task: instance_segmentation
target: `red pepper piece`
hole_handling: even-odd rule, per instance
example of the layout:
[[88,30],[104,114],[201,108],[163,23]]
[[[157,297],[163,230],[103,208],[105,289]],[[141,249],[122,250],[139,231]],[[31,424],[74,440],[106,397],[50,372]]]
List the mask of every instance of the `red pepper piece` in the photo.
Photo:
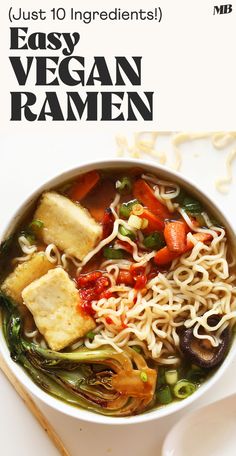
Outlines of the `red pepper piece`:
[[130,271],[126,270],[120,270],[119,273],[117,280],[117,284],[124,284],[128,286],[133,286],[134,284],[134,279]]
[[90,284],[94,282],[99,278],[103,276],[102,275],[101,271],[94,271],[92,272],[87,274],[83,274],[77,277],[76,281],[79,288],[86,288],[92,285]]
[[102,221],[103,235],[103,239],[107,238],[112,232],[115,219],[113,214],[110,208],[107,208],[105,211]]
[[123,249],[125,250],[132,255],[133,253],[133,247],[127,242],[119,239],[119,245],[120,245],[125,248]]
[[137,290],[140,290],[145,287],[145,286],[147,282],[147,277],[145,271],[145,267],[136,265],[137,264],[132,264],[130,268],[130,272],[135,282],[135,286],[133,287]]

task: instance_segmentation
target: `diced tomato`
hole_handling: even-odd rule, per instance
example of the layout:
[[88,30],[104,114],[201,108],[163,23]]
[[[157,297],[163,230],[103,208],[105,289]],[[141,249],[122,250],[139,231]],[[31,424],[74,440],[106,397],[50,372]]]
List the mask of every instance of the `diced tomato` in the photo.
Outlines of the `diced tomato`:
[[110,317],[106,317],[105,320],[107,324],[113,324],[114,323],[112,319]]

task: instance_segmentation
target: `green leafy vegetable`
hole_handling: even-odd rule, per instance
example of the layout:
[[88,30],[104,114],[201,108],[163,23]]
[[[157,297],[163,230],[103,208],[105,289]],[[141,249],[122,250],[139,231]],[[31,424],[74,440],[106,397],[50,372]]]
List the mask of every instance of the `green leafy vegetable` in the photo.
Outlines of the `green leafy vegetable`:
[[[156,377],[156,371],[148,368],[143,357],[130,348],[118,353],[111,347],[106,346],[101,349],[89,350],[85,346],[71,352],[57,352],[25,340],[22,336],[22,318],[13,301],[8,299],[4,294],[0,292],[0,306],[4,312],[4,321],[5,335],[12,359],[24,367],[31,377],[33,381],[45,391],[64,401],[105,415],[124,416],[143,411],[152,402],[155,389]],[[148,386],[144,392],[142,381],[147,382]]]
[[144,238],[143,243],[146,248],[151,249],[158,250],[165,246],[165,241],[163,232],[159,232],[157,231],[150,234]]
[[191,214],[192,215],[196,214],[200,214],[203,210],[203,208],[200,202],[197,200],[189,196],[186,196],[183,202],[182,208],[187,212]]
[[13,238],[12,234],[11,236],[10,236],[5,240],[1,242],[0,247],[0,256],[2,256],[6,254],[9,250],[12,244]]
[[138,345],[133,345],[132,348],[134,350],[138,353],[142,353],[142,348]]
[[191,215],[200,214],[203,210],[203,208],[200,202],[186,193],[183,189],[181,189],[179,195],[173,200],[174,202],[179,204],[182,209],[183,209]]

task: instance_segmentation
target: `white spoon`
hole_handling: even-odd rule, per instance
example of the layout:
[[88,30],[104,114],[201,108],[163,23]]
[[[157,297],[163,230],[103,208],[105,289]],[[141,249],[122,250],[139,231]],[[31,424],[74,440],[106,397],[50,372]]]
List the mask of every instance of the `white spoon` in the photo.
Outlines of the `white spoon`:
[[189,414],[180,420],[171,430],[168,434],[164,442],[162,449],[162,456],[236,456],[236,394],[227,397],[214,403],[201,408]]

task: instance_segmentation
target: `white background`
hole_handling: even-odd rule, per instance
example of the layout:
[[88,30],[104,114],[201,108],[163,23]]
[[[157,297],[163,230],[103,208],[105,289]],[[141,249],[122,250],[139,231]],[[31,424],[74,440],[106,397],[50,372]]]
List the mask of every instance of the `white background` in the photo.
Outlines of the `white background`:
[[[0,225],[3,226],[23,199],[36,187],[49,178],[69,168],[89,160],[116,156],[117,149],[113,134],[105,132],[88,135],[80,133],[71,136],[61,135],[57,136],[15,135],[3,137],[1,143],[1,168],[0,191],[1,208],[0,215]],[[115,456],[135,454],[137,456],[160,456],[161,446],[164,436],[173,424],[191,409],[212,401],[236,391],[236,359],[223,377],[211,391],[195,404],[182,412],[160,420],[142,425],[130,426],[105,426],[85,423],[65,416],[41,404],[42,410],[54,426],[71,452],[71,456],[89,455],[104,456]],[[1,451],[4,456],[41,456],[45,454],[49,456],[57,456],[57,452],[2,374],[0,374],[1,403],[0,410],[0,433]],[[182,173],[193,179],[196,184],[219,203],[222,209],[230,218],[236,229],[235,196],[235,182],[231,185],[230,192],[226,195],[221,195],[215,190],[214,183],[215,179],[225,174],[225,157],[230,147],[223,151],[217,151],[212,148],[210,141],[206,139],[187,143],[181,147],[183,158]],[[156,141],[159,149],[167,152],[168,162],[172,164],[173,156],[169,137],[161,137]],[[130,145],[132,142],[132,135],[130,135]],[[234,178],[236,172],[234,166]]]

